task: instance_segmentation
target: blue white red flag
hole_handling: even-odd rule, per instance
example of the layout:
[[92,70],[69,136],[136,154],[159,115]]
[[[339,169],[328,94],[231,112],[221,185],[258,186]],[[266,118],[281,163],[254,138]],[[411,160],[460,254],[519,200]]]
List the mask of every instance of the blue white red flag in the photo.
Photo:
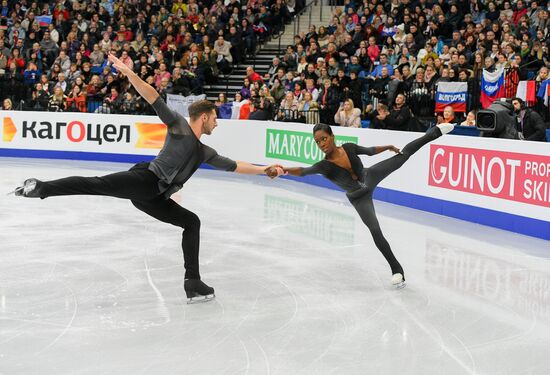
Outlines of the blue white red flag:
[[500,68],[500,69],[490,72],[486,70],[483,70],[481,85],[481,100],[482,108],[486,108],[490,106],[496,99],[501,98],[505,96],[504,77],[504,68]]
[[467,94],[467,82],[440,82],[437,84],[436,103],[435,111],[438,113],[442,112],[446,106],[451,106],[455,112],[466,112]]

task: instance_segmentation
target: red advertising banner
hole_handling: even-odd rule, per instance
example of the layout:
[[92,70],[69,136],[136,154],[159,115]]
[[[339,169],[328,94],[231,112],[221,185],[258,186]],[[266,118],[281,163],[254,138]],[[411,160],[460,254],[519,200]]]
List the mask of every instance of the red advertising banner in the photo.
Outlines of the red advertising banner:
[[550,155],[539,155],[438,145],[431,144],[430,149],[430,159],[428,184],[432,186],[525,203],[546,207],[550,207]]

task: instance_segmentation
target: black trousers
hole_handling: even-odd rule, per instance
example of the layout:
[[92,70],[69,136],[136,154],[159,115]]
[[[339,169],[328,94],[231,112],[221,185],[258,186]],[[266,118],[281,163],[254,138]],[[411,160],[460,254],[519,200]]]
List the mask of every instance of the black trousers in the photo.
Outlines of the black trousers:
[[382,233],[375,211],[373,201],[373,192],[377,185],[385,178],[400,167],[417,151],[423,146],[442,135],[440,131],[436,126],[428,131],[425,135],[409,143],[402,149],[401,153],[380,162],[365,170],[366,174],[365,181],[366,189],[367,193],[357,198],[348,198],[370,231],[376,245],[389,264],[393,274],[398,273],[404,274],[403,268],[395,257],[388,242]]
[[183,228],[182,243],[186,279],[200,279],[199,264],[200,220],[196,214],[182,207],[171,199],[165,200],[158,187],[158,177],[148,169],[148,163],[139,163],[127,171],[115,173],[100,177],[71,177],[39,183],[37,187],[41,198],[57,196],[80,195],[99,195],[108,196],[130,200],[135,207],[158,220]]

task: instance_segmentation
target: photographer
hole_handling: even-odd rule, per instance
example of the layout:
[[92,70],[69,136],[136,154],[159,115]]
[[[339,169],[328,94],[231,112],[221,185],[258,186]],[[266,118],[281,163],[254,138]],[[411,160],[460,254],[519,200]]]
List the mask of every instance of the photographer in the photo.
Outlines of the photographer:
[[525,105],[522,99],[516,97],[512,99],[512,103],[516,117],[516,128],[519,135],[519,139],[523,140],[538,141],[546,141],[546,131],[544,122],[541,116],[535,111],[529,108],[525,108]]

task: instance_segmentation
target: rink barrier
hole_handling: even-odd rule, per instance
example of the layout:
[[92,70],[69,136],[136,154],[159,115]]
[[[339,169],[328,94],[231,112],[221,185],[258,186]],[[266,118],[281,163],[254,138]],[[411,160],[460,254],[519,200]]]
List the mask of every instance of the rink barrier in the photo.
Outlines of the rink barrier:
[[[544,239],[550,240],[550,147],[548,143],[526,142],[455,136],[444,136],[423,148],[400,169],[384,180],[375,192],[375,198],[384,201]],[[0,141],[0,156],[38,158],[87,160],[133,163],[151,160],[162,146],[166,129],[155,116],[140,116],[28,112],[4,112],[2,137]],[[222,155],[263,165],[277,163],[289,166],[310,166],[323,157],[311,137],[312,125],[286,123],[227,120],[219,120],[220,125],[211,136],[205,136],[200,140],[213,147]],[[337,143],[350,142],[366,146],[393,144],[400,147],[422,134],[416,133],[365,129],[334,128]],[[326,188],[339,189],[321,176],[308,176],[303,178],[284,177]],[[362,158],[366,167],[391,156],[388,151],[376,156]]]

